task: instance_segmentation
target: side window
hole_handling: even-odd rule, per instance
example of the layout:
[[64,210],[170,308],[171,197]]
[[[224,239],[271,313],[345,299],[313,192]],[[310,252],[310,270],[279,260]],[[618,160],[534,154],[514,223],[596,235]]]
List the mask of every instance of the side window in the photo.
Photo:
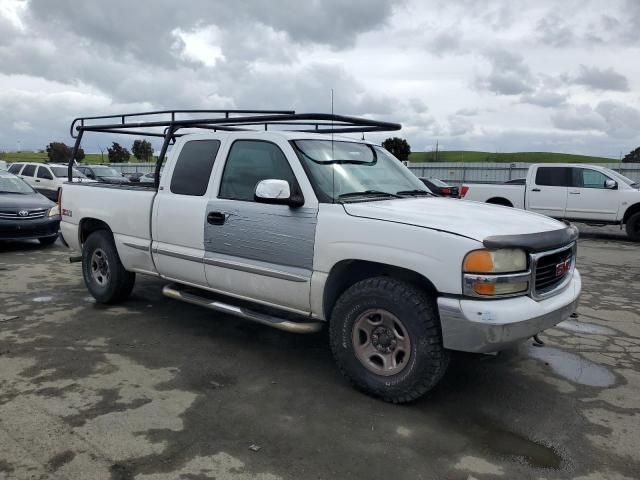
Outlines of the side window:
[[565,167],[538,167],[535,180],[536,185],[546,186],[569,187],[569,168]]
[[24,164],[13,164],[9,167],[8,171],[13,174],[18,174],[18,173]]
[[33,177],[36,169],[36,166],[34,165],[26,165],[23,170],[21,174],[21,175],[26,176]]
[[197,196],[203,196],[206,192],[214,162],[220,146],[220,141],[216,140],[191,140],[184,144],[176,162],[173,172],[170,187],[171,192],[175,194]]
[[38,167],[37,177],[39,178],[51,180],[53,179],[53,177],[51,173],[48,169],[49,168],[42,166]]
[[596,188],[605,189],[605,182],[610,178],[600,172],[595,170],[581,168],[572,168],[573,178],[573,186],[580,188]]
[[229,199],[249,201],[254,201],[254,194],[256,186],[262,179],[276,179],[287,180],[293,188],[296,182],[295,177],[286,157],[280,148],[271,142],[250,140],[239,140],[234,142],[228,155],[221,182],[219,197]]

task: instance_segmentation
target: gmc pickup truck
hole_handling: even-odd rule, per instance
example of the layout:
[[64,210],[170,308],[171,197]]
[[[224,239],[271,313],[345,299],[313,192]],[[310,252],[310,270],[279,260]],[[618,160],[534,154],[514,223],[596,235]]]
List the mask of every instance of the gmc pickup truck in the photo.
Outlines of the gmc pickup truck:
[[524,209],[550,216],[554,218],[580,222],[592,225],[615,225],[626,226],[626,232],[630,240],[640,241],[640,184],[612,170],[600,166],[575,164],[535,164],[530,166],[524,185],[510,185],[466,184],[461,187],[461,195],[464,199]]
[[[164,138],[153,186],[97,183],[65,183],[61,194],[62,234],[69,246],[80,253],[85,285],[98,302],[109,304],[124,301],[132,290],[137,273],[165,279],[165,296],[291,332],[315,332],[328,324],[331,347],[340,370],[359,390],[394,403],[413,401],[435,386],[446,371],[451,351],[496,352],[560,323],[575,311],[581,289],[581,278],[575,266],[577,229],[545,216],[497,206],[436,197],[397,159],[375,143],[336,136],[345,133],[398,130],[397,124],[334,115],[285,112],[227,112],[221,117],[178,119],[179,112],[154,112],[151,122],[125,116],[78,119],[72,126],[78,149],[83,134],[91,132],[146,133]],[[156,120],[161,113],[172,115],[168,121]]]

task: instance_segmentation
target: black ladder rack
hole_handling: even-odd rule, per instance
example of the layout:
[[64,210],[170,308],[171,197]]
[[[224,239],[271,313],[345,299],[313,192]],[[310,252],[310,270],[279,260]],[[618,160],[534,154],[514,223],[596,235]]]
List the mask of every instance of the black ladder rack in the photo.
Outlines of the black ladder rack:
[[371,120],[366,118],[320,113],[296,113],[290,110],[247,110],[220,109],[216,110],[166,110],[74,118],[69,129],[71,137],[76,139],[69,165],[68,178],[72,182],[72,169],[84,132],[92,132],[157,137],[165,139],[156,163],[155,176],[155,187],[158,187],[160,170],[169,144],[181,135],[178,131],[185,128],[219,131],[243,131],[268,130],[273,127],[280,131],[332,134],[378,132],[401,130],[401,124]]

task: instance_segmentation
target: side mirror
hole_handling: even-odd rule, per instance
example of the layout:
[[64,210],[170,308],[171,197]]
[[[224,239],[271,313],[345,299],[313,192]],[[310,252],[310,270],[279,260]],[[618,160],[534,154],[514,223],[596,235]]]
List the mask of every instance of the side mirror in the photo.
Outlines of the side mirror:
[[304,201],[300,195],[292,195],[290,186],[288,181],[277,179],[266,179],[259,182],[256,186],[254,194],[254,198],[256,202],[274,204],[288,205],[292,207],[297,207],[302,205]]
[[615,181],[611,179],[607,179],[606,181],[605,179],[605,188],[614,190],[618,188],[618,183]]

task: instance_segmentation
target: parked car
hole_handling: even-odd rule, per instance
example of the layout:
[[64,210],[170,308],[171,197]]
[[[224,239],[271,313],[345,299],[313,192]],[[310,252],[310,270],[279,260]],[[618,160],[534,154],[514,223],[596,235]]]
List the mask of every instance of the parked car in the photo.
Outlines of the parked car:
[[60,221],[60,213],[57,205],[36,191],[19,177],[7,172],[0,172],[0,240],[11,240],[38,239],[42,245],[48,245],[54,243],[57,239]]
[[87,178],[101,182],[110,183],[129,183],[129,179],[125,178],[119,171],[111,167],[103,165],[76,165],[76,169],[87,177]]
[[2,160],[0,160],[0,171],[7,171],[8,169],[8,165],[6,161]]
[[[128,298],[138,273],[167,280],[163,293],[169,297],[291,332],[315,332],[328,323],[331,348],[339,368],[357,388],[393,403],[415,400],[438,383],[447,368],[450,351],[491,352],[502,350],[568,318],[575,310],[581,289],[581,276],[575,268],[577,229],[556,220],[516,209],[434,197],[410,170],[383,148],[364,140],[345,140],[303,130],[311,122],[326,122],[306,129],[333,132],[333,120],[341,122],[338,131],[398,129],[399,125],[352,117],[291,113],[269,116],[259,131],[222,131],[178,136],[168,158],[158,189],[78,183],[64,184],[61,199],[63,237],[72,249],[81,253],[84,283],[98,303],[114,304]],[[164,147],[178,128],[225,128],[224,119],[168,120]],[[146,125],[138,114],[130,125],[119,115],[118,132],[131,128],[137,136]],[[227,118],[232,127],[256,125],[256,116],[237,117]],[[292,131],[267,130],[266,123],[282,119]]]
[[[57,201],[59,190],[63,183],[67,181],[68,166],[61,164],[51,164],[29,163],[15,163],[10,166],[8,171],[18,176],[40,193],[51,200]],[[74,167],[73,172],[73,182],[95,182],[88,178]]]
[[420,177],[420,179],[429,189],[433,193],[439,196],[459,198],[459,191],[458,187],[453,186],[446,183],[436,178],[428,178]]
[[504,185],[466,184],[462,186],[461,193],[465,199],[496,204],[528,210],[555,218],[581,222],[596,225],[625,225],[627,234],[631,240],[640,241],[640,184],[608,168],[593,165],[569,164],[535,164],[530,166],[526,179],[525,185]]
[[135,183],[139,183],[141,177],[145,174],[142,172],[135,172],[131,173],[125,174],[125,176],[130,182]]
[[517,179],[512,179],[504,182],[504,184],[508,184],[525,185],[526,181],[526,178],[515,178]]

